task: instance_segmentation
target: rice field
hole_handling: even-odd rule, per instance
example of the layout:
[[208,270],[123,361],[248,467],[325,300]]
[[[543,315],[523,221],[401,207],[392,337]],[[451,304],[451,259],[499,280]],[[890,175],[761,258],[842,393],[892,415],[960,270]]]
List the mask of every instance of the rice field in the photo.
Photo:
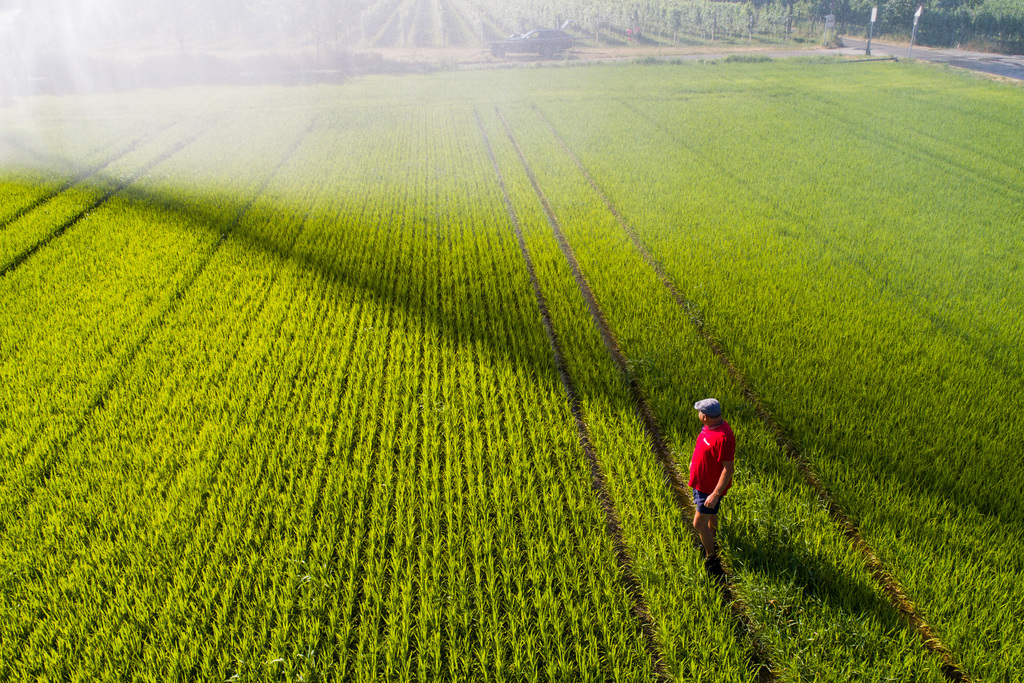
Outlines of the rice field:
[[[1024,667],[1024,533],[1018,444],[1023,441],[1024,147],[1021,89],[921,65],[798,60],[757,63],[627,64],[359,77],[338,85],[203,88],[19,99],[0,111],[0,672],[3,680],[565,681],[1011,681]],[[706,577],[692,530],[686,470],[699,427],[692,403],[715,395],[738,437],[736,480],[724,504],[719,539],[729,578],[722,586]]]

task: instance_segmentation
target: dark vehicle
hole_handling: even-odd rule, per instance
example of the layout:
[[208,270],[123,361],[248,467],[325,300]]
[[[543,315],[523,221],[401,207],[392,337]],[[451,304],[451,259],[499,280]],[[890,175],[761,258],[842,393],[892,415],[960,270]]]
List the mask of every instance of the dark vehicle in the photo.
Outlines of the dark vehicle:
[[491,42],[491,54],[497,57],[503,57],[508,53],[530,53],[550,57],[571,47],[573,39],[561,29],[537,29],[524,34],[515,34],[504,40]]

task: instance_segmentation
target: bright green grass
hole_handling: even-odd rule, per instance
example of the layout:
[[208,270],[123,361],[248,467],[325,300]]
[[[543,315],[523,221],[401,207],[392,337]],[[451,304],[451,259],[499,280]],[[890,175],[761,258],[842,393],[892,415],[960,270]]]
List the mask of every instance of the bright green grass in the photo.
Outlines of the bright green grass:
[[[3,587],[2,665],[4,678],[212,679],[643,680],[651,673],[597,506],[483,135],[492,142],[578,388],[666,663],[679,680],[749,680],[750,637],[764,642],[781,680],[941,680],[938,663],[907,630],[815,498],[547,127],[550,120],[687,297],[965,669],[986,680],[1007,680],[1023,666],[1020,489],[1014,453],[1022,437],[1021,314],[1022,139],[1015,132],[1024,103],[1021,90],[909,64],[790,63],[527,69],[357,80],[335,87],[212,89],[28,100],[0,115],[48,163],[40,169],[12,159],[0,170],[2,216],[91,168],[97,172],[0,229],[1,268],[110,188],[127,187],[0,279]],[[708,394],[722,399],[740,442],[737,483],[727,500],[720,540],[756,632],[745,635],[702,575],[684,512],[678,509],[494,108],[510,122],[685,472],[697,429],[690,405]]]
[[[1021,645],[1000,635],[1019,629],[1021,595],[1014,577],[1022,566],[1019,538],[1020,480],[1012,453],[1024,427],[1014,407],[1021,403],[1020,271],[1022,207],[1020,137],[1010,134],[1023,102],[1021,92],[975,79],[891,65],[869,73],[851,73],[848,65],[775,65],[771,70],[715,67],[639,75],[600,108],[581,109],[568,100],[542,104],[687,296],[698,303],[709,326],[806,453],[939,633],[973,674],[1001,679],[1020,667]],[[661,364],[674,363],[674,348],[661,354]]]

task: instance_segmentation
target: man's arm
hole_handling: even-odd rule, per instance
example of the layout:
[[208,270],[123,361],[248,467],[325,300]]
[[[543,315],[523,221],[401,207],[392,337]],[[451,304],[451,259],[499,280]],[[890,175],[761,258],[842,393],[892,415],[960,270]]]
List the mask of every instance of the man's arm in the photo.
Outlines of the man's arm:
[[734,461],[730,460],[723,463],[723,469],[720,475],[719,480],[712,494],[707,497],[706,506],[713,507],[717,505],[732,479],[734,470]]

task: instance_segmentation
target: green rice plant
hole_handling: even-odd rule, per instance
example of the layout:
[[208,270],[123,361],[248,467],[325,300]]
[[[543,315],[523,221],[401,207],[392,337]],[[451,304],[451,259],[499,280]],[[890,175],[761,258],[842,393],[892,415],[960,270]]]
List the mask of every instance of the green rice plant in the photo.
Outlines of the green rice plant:
[[[612,319],[612,324],[621,323],[629,332],[619,338],[627,340],[625,347],[635,346],[641,358],[651,358],[650,352],[639,351],[646,346],[652,349],[667,346],[675,357],[672,366],[660,367],[661,372],[675,373],[687,372],[692,376],[694,372],[702,372],[703,378],[697,375],[697,381],[706,383],[716,376],[719,382],[725,380],[724,373],[715,367],[718,363],[706,350],[698,348],[693,350],[704,353],[703,359],[699,356],[690,362],[696,367],[686,370],[687,363],[679,364],[679,353],[688,348],[695,348],[693,342],[686,342],[685,337],[693,334],[686,316],[653,278],[653,271],[647,274],[650,283],[645,289],[637,286],[642,280],[643,270],[651,270],[640,263],[638,255],[626,256],[632,250],[619,229],[619,243],[611,243],[609,239],[617,233],[611,225],[601,226],[602,220],[610,223],[611,216],[607,214],[603,220],[599,214],[608,210],[598,202],[592,203],[594,213],[576,218],[587,190],[580,177],[575,188],[562,188],[558,185],[573,175],[567,171],[571,165],[567,159],[562,164],[563,171],[542,175],[545,164],[552,167],[557,164],[551,155],[545,156],[539,152],[532,156],[541,160],[538,164],[538,174],[546,180],[545,185],[552,188],[552,197],[572,198],[561,213],[564,225],[581,229],[581,236],[573,242],[585,271],[597,275],[592,282],[599,293],[604,283],[608,283],[607,296],[600,299],[612,311],[621,311],[618,319]],[[870,637],[863,631],[857,636],[861,640],[871,637],[875,644],[862,655],[869,662],[878,661],[866,668],[887,673],[892,671],[894,658],[903,659],[905,651],[888,654],[890,646],[887,631],[900,628],[897,613],[874,596],[872,588],[866,590],[877,607],[870,608],[883,617]],[[845,558],[844,572],[861,573],[861,583],[868,584],[868,577],[858,566],[858,557],[844,547],[845,543],[835,527],[823,516],[818,520],[822,528],[816,531],[816,546],[826,540],[831,552]],[[708,389],[697,386],[692,388],[691,399],[662,399],[660,404],[678,414],[669,424],[690,418],[688,405]],[[836,616],[822,605],[814,620],[800,627],[809,631],[835,628]],[[818,662],[819,671],[831,668],[830,661],[847,661],[858,656],[850,650],[831,648],[826,658]],[[912,638],[906,638],[916,657],[917,676],[922,670],[937,673]],[[790,655],[783,649],[791,645],[786,639],[764,634],[777,649],[777,656],[785,662]],[[659,381],[662,389],[675,393],[695,380],[680,378],[669,382]],[[655,307],[655,294],[661,289],[662,313]],[[631,289],[625,290],[616,284],[626,281],[635,283]],[[635,293],[636,299],[619,302],[626,293]],[[662,477],[655,467],[648,478],[656,480]],[[614,273],[621,260],[628,270],[621,273]],[[528,131],[538,129],[523,123],[518,129]],[[589,265],[585,260],[588,253],[593,254],[593,265]],[[725,395],[724,386],[710,393]],[[812,565],[825,561],[803,559]],[[673,511],[678,520],[682,515],[678,509]],[[633,475],[627,479],[634,481],[643,478]],[[834,589],[839,595],[843,589],[837,585]],[[818,625],[814,629],[808,628],[815,620]],[[742,400],[737,395],[736,404],[742,406]],[[685,527],[687,520],[683,518],[679,527]],[[682,454],[685,463],[686,450],[679,448]],[[736,424],[742,424],[742,412]],[[790,477],[799,480],[791,470]],[[557,198],[552,203],[557,207]],[[633,259],[629,266],[627,259]],[[676,546],[683,546],[677,541]]]
[[[461,225],[447,233],[440,220],[462,215],[460,206],[431,213],[429,187],[413,181],[423,170],[387,162],[375,165],[335,147],[336,158],[349,158],[322,187],[339,182],[350,190],[340,207],[303,178],[323,161],[312,140],[352,149],[360,142],[312,130],[310,145],[297,148],[243,211],[179,191],[191,210],[240,218],[106,391],[53,467],[46,487],[10,519],[4,537],[22,539],[3,560],[8,566],[29,547],[23,566],[46,566],[39,584],[11,582],[10,600],[33,599],[52,615],[27,640],[5,625],[5,660],[27,665],[65,623],[77,625],[66,643],[97,657],[66,655],[60,670],[67,676],[150,678],[315,676],[334,671],[372,680],[385,670],[409,679],[446,660],[458,677],[480,677],[487,666],[525,653],[522,671],[534,675],[553,653],[559,669],[598,679],[607,668],[645,666],[633,634],[621,587],[600,577],[615,573],[582,468],[564,482],[553,466],[574,448],[571,428],[539,327],[522,338],[520,318],[537,323],[527,289],[516,287],[511,310],[507,282],[522,282],[525,272],[508,234]],[[482,291],[475,275],[452,281],[460,297],[438,287],[439,264],[455,245],[462,269],[489,273]],[[105,591],[54,605],[41,587],[62,575],[69,584]],[[551,626],[524,651],[512,613],[532,626],[540,616]],[[460,337],[443,338],[433,310],[464,320]],[[491,478],[528,453],[535,465],[514,468],[502,489]],[[522,355],[547,379],[547,390],[517,364]],[[40,545],[38,534],[56,523],[69,532]],[[431,632],[432,657],[413,646],[423,631]],[[118,574],[101,574],[91,557],[121,568]],[[486,205],[472,210],[477,226],[494,214]],[[492,325],[498,311],[518,311],[513,321]],[[565,600],[590,603],[587,611],[565,609]],[[528,569],[503,554],[516,546]],[[488,395],[471,380],[491,376]],[[521,406],[549,406],[539,419]],[[495,404],[503,407],[486,422],[478,417]],[[426,141],[422,119],[407,126]],[[149,617],[125,618],[141,603]],[[428,465],[443,443],[448,458]],[[571,535],[553,521],[563,519],[577,528]],[[394,175],[379,183],[366,169]],[[142,601],[105,600],[106,592]],[[305,197],[294,209],[286,198]]]
[[[896,63],[871,72],[835,71],[827,91],[818,78],[836,65],[772,63],[448,73],[404,79],[366,78],[334,87],[207,90],[189,111],[161,92],[47,101],[43,137],[71,118],[83,123],[81,139],[53,143],[53,181],[4,166],[9,195],[25,202],[125,147],[105,182],[72,187],[4,226],[0,239],[15,254],[108,188],[131,183],[0,278],[4,320],[0,419],[6,466],[0,484],[1,675],[75,680],[302,679],[648,679],[653,671],[592,483],[484,134],[491,142],[574,381],[659,646],[674,675],[695,680],[751,680],[750,647],[764,643],[779,679],[937,680],[939,663],[903,624],[815,495],[693,327],[712,333],[940,636],[972,675],[1005,680],[1022,654],[1014,638],[1017,550],[992,541],[1009,533],[1019,502],[1011,472],[985,489],[974,468],[1012,460],[1017,355],[1018,142],[995,143],[1014,127],[1015,91]],[[667,485],[618,368],[608,354],[495,106],[512,130],[682,468],[695,438],[692,400],[716,394],[740,437],[739,467],[719,536],[747,615],[742,627],[703,575],[685,513]],[[558,140],[570,148],[689,303],[680,307]],[[111,137],[91,111],[102,103],[158,117]],[[999,419],[963,441],[951,405],[979,405]],[[166,127],[185,117],[206,131],[191,145],[187,126]],[[885,422],[884,404],[904,407],[896,424]],[[873,173],[880,158],[900,172]]]
[[[819,176],[824,186],[838,183],[835,170],[794,147],[799,132],[817,126],[835,136],[836,111],[801,114],[794,94],[782,98],[767,90],[753,119],[754,102],[733,95],[751,87],[746,73],[737,71],[732,79],[714,86],[722,95],[700,107],[686,89],[702,87],[692,80],[679,82],[684,91],[660,101],[624,103],[619,115],[601,112],[608,124],[561,125],[566,135],[583,148],[594,150],[593,140],[614,141],[582,156],[610,181],[657,167],[650,188],[618,185],[613,197],[679,286],[699,307],[700,314],[779,416],[801,442],[844,506],[853,511],[871,542],[926,613],[951,615],[953,591],[939,587],[955,566],[980,568],[965,552],[955,561],[945,533],[926,530],[934,522],[969,538],[968,547],[987,547],[991,527],[983,517],[1017,505],[1008,491],[995,506],[986,493],[978,513],[952,509],[935,487],[951,473],[969,468],[949,439],[960,427],[949,422],[947,405],[979,400],[981,384],[996,403],[1013,404],[1014,383],[967,348],[971,325],[950,324],[946,317],[955,307],[931,308],[939,292],[952,303],[972,300],[972,285],[959,278],[928,286],[927,279],[956,271],[920,254],[936,241],[925,222],[919,237],[907,224],[878,242],[859,240],[854,204],[838,194],[835,201],[800,186]],[[1012,657],[981,655],[983,638],[958,639],[953,651],[978,650],[965,656],[965,668],[972,672],[1012,670]],[[910,158],[943,159],[945,143],[928,142],[923,150],[905,145],[872,153],[896,155],[902,169]],[[990,206],[975,215],[993,215],[993,225],[1012,224],[1014,212],[1002,208],[1006,190],[977,196]],[[927,171],[948,188],[962,169],[950,160]],[[897,513],[872,506],[882,491],[895,491],[908,512]],[[900,405],[899,427],[881,430],[877,405]],[[1013,349],[997,336],[980,343],[991,363]],[[857,460],[881,447],[909,458],[899,466],[877,456]],[[939,634],[966,631],[971,620],[954,618],[949,624],[938,620]],[[960,196],[958,192],[915,197],[921,208]],[[627,114],[642,125],[636,135],[617,135]],[[772,106],[782,110],[793,126],[772,128]],[[851,226],[849,237],[831,241],[832,227],[841,221]],[[962,96],[995,96],[990,87],[975,83]],[[738,134],[746,120],[759,122],[745,128],[764,131],[755,140]],[[902,395],[903,389],[924,383],[937,393]],[[1002,584],[983,602],[994,603],[1013,590]],[[986,257],[964,255],[962,262],[983,270]],[[905,215],[913,206],[900,195],[892,209]],[[966,370],[942,386],[925,377],[948,378],[958,366]],[[890,203],[876,192],[871,203],[885,207]],[[989,440],[992,456],[1003,452],[997,440]],[[1000,307],[987,308],[994,320],[1003,319]],[[1000,241],[1000,249],[1015,250],[1013,241]],[[847,77],[851,90],[866,81]],[[1012,433],[1013,417],[999,422]],[[797,67],[784,67],[779,73],[798,73]],[[843,207],[833,215],[819,210]],[[1007,553],[1000,562],[1015,563]],[[743,166],[721,161],[736,158]],[[818,213],[828,220],[814,224]]]
[[[565,273],[564,261],[554,245],[549,229],[538,215],[530,223],[523,221],[528,226],[527,239],[536,266],[567,349],[572,349],[568,357],[574,376],[586,393],[585,410],[600,453],[608,453],[601,459],[608,465],[614,500],[618,502],[621,515],[631,510],[632,499],[619,488],[616,461],[624,450],[646,452],[653,463],[647,442],[632,411],[623,386],[587,319],[579,293]],[[710,627],[672,621],[676,614],[690,616],[704,608],[718,609],[714,601],[684,598],[682,593],[677,593],[677,598],[683,598],[678,610],[661,609],[660,598],[645,582],[644,593],[650,602],[668,654],[672,655],[674,640]],[[741,654],[735,650],[728,655],[728,648],[708,655],[716,661],[716,672],[738,680],[746,680]],[[662,558],[651,558],[643,552],[643,534],[632,533],[627,525],[626,543],[641,549],[636,556],[641,580],[651,571],[649,562],[663,562]],[[733,638],[726,616],[719,611],[717,618],[711,615],[711,627],[726,644]],[[519,183],[522,211],[537,214],[537,199],[529,196],[530,186],[524,179]],[[514,167],[514,157],[509,149],[505,154],[513,184],[522,173]],[[683,544],[675,546],[679,552],[692,549],[692,540],[684,529]],[[666,494],[660,473],[655,480],[657,494]],[[670,656],[670,670],[678,670],[681,661]],[[568,302],[576,302],[576,314],[566,313]],[[628,430],[628,439],[623,438],[623,429]],[[587,345],[582,344],[582,339],[589,339]],[[628,523],[630,518],[624,517],[622,521]]]

